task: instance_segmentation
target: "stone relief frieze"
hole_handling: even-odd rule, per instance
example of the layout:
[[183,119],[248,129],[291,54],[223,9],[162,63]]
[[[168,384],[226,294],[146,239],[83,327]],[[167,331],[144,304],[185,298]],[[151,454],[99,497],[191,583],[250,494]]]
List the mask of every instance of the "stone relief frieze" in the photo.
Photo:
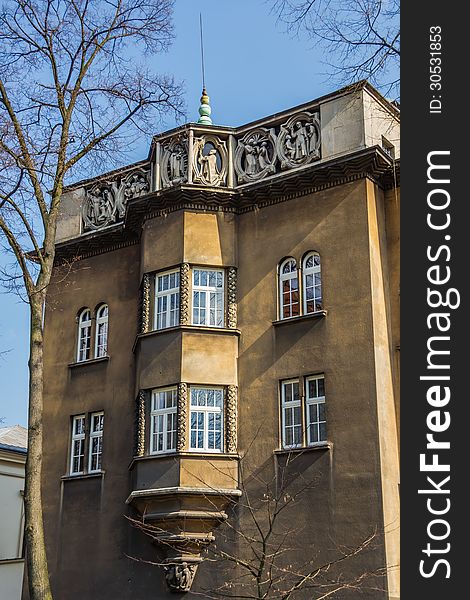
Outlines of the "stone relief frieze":
[[276,145],[278,154],[281,164],[281,169],[295,168],[309,163],[320,158],[320,126],[318,114],[312,114],[308,112],[303,112],[292,116],[285,124],[281,125]]
[[111,184],[106,183],[94,186],[91,190],[87,191],[86,199],[83,208],[82,213],[85,229],[99,229],[116,221],[117,204],[116,203],[115,192]]
[[228,157],[226,142],[215,136],[211,135],[207,135],[194,139],[193,152],[193,182],[216,187],[225,185],[226,181]]
[[260,127],[246,133],[238,142],[234,157],[234,167],[238,177],[239,182],[244,183],[258,180],[276,172],[275,164],[277,156],[276,151],[276,137],[273,129],[267,129]]
[[161,168],[162,187],[167,188],[177,184],[187,182],[188,178],[188,142],[187,138],[174,138],[163,150],[160,164]]
[[82,208],[82,216],[85,229],[99,229],[111,224],[124,217],[127,202],[132,198],[138,197],[146,194],[150,191],[149,176],[149,172],[142,169],[138,169],[114,181],[99,182],[86,192],[86,198]]

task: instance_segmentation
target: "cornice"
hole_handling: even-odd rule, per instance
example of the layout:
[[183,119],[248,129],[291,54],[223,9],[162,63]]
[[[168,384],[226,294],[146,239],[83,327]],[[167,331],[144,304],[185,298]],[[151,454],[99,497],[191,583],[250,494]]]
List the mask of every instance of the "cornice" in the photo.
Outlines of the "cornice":
[[56,260],[60,262],[78,260],[119,249],[139,243],[142,226],[149,219],[168,214],[175,211],[184,210],[241,214],[363,179],[369,178],[384,189],[391,189],[399,183],[399,161],[394,161],[378,146],[369,147],[325,161],[318,162],[253,183],[246,184],[233,189],[220,188],[191,184],[182,184],[147,194],[133,199],[128,202],[124,221],[104,230],[100,230],[56,244]]

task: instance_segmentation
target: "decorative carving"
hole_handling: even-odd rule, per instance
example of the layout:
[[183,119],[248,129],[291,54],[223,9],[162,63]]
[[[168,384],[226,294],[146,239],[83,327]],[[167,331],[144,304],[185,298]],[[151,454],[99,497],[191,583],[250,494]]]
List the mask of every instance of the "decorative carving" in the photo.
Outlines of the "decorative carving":
[[236,329],[237,325],[237,269],[234,267],[229,267],[227,274],[227,324],[228,328]]
[[177,451],[184,451],[186,448],[186,425],[187,417],[188,395],[188,384],[183,382],[178,384],[177,413]]
[[145,390],[140,390],[137,399],[137,417],[136,440],[136,456],[144,456],[145,452],[145,401],[146,395]]
[[190,317],[190,267],[188,263],[182,263],[180,267],[180,325],[189,325],[191,320]]
[[141,169],[137,169],[118,180],[102,182],[97,184],[87,191],[86,198],[82,208],[82,216],[85,229],[99,229],[113,223],[118,219],[124,218],[126,205],[129,199],[147,194],[150,190],[149,179],[149,172]]
[[237,402],[238,390],[236,385],[229,385],[227,389],[226,416],[226,442],[227,452],[232,453],[237,453],[237,419],[238,411]]
[[150,288],[151,286],[150,275],[146,272],[143,277],[142,288],[141,316],[141,333],[148,333],[150,326]]
[[166,582],[171,592],[179,593],[191,591],[190,590],[199,564],[189,563],[185,561],[180,563],[173,563],[164,566]]
[[202,137],[195,139],[193,146],[193,167],[194,171],[193,182],[211,186],[218,186],[225,185],[227,170],[227,164],[228,160],[226,142],[219,139],[218,137],[210,135],[206,135]]
[[137,170],[130,173],[126,178],[122,180],[117,196],[119,217],[123,219],[125,212],[125,207],[129,199],[142,196],[150,192],[149,177],[149,173],[142,170]]
[[270,130],[260,127],[246,133],[244,137],[239,140],[235,153],[234,160],[234,165],[238,178],[238,182],[249,182],[258,180],[263,178],[270,174],[275,173],[275,165],[277,157],[276,150],[276,139],[273,128]]
[[167,188],[179,183],[185,183],[188,179],[188,143],[186,138],[179,137],[174,139],[164,148],[161,163],[161,175],[163,188]]
[[96,229],[107,226],[116,220],[116,201],[112,184],[107,183],[97,185],[87,192],[86,200],[82,208],[82,215],[85,227],[89,229]]
[[279,134],[276,145],[278,155],[280,159],[282,169],[293,168],[304,165],[320,158],[320,124],[318,114],[312,114],[307,112],[303,112],[292,116],[285,124],[281,125]]

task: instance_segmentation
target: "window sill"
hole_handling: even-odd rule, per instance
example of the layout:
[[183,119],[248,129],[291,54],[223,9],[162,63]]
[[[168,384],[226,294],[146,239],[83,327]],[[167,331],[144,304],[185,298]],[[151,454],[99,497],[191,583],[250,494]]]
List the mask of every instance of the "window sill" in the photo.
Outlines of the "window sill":
[[157,330],[152,330],[145,333],[141,333],[137,335],[133,348],[134,352],[137,345],[140,340],[144,338],[162,335],[169,333],[179,332],[177,331],[200,333],[208,333],[222,335],[228,335],[226,334],[240,336],[241,332],[240,329],[223,327],[213,327],[197,325],[180,325]]
[[86,479],[101,478],[105,475],[105,471],[100,471],[98,472],[79,474],[73,475],[73,474],[61,476],[61,480],[64,481],[81,480]]
[[74,368],[92,364],[95,364],[109,361],[110,357],[107,355],[102,357],[90,359],[87,360],[70,363],[68,365],[69,368]]
[[327,310],[318,311],[306,315],[302,315],[274,321],[271,323],[275,326],[279,326],[287,324],[312,320],[321,319],[327,316]]
[[296,448],[286,448],[274,450],[274,454],[277,455],[296,454],[300,454],[312,451],[329,450],[333,447],[331,442],[325,442],[323,443],[319,443],[314,445]]

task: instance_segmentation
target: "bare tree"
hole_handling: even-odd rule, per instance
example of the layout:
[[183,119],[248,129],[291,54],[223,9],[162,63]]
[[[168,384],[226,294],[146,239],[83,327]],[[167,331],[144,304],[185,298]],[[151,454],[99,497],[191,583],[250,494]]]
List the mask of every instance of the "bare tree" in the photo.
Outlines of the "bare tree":
[[[221,580],[220,585],[197,591],[190,590],[189,595],[214,600],[225,598],[236,600],[296,600],[303,598],[322,600],[349,592],[384,591],[385,566],[367,570],[351,563],[369,551],[372,555],[380,540],[379,530],[371,525],[371,531],[351,546],[338,545],[332,538],[330,549],[318,548],[315,538],[307,538],[301,516],[308,513],[312,506],[312,495],[319,484],[318,478],[306,480],[296,471],[295,461],[299,458],[299,454],[286,455],[273,476],[270,468],[255,473],[241,459],[238,486],[242,493],[240,499],[227,498],[229,516],[217,533],[216,541],[206,548],[202,563],[216,564]],[[145,514],[138,518],[127,517],[131,524],[159,545],[169,546],[171,551],[171,542],[163,529],[147,520]],[[165,569],[169,563],[146,561],[145,562]],[[210,467],[218,469],[212,462]],[[138,561],[139,557],[128,557]],[[201,485],[208,485],[202,479]]]
[[149,59],[165,50],[172,41],[172,0],[7,0],[0,12],[0,227],[5,247],[13,256],[12,269],[3,272],[4,282],[11,288],[23,294],[30,307],[29,412],[28,450],[25,491],[25,537],[30,596],[31,600],[51,600],[51,595],[44,540],[41,494],[43,383],[43,334],[42,311],[54,264],[56,227],[64,186],[70,178],[91,174],[106,159],[107,163],[121,159],[123,149],[170,111],[181,113],[181,89],[170,76],[157,75],[148,67]]
[[305,32],[313,41],[321,46],[331,58],[326,62],[330,68],[330,73],[338,78],[344,83],[351,83],[360,79],[367,78],[387,95],[399,93],[399,85],[398,72],[400,56],[400,0],[270,0],[273,10],[291,33]]

